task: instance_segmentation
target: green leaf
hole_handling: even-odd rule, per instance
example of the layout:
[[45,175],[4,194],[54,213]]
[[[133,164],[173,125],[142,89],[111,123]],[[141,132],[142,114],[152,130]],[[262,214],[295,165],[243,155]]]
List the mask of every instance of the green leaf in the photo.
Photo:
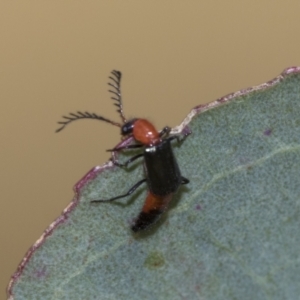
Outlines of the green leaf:
[[[127,170],[106,165],[93,170],[76,186],[77,196],[60,218],[55,221],[27,254],[10,284],[9,291],[12,299],[173,299],[298,299],[300,294],[300,146],[300,68],[290,68],[274,80],[263,85],[227,96],[207,105],[195,108],[180,127],[173,129],[179,131],[187,124],[193,132],[179,148],[174,141],[174,150],[183,175],[190,179],[190,184],[181,187],[168,211],[155,226],[148,231],[134,235],[130,230],[130,223],[140,212],[146,193],[146,185],[131,196],[118,202],[94,205],[89,202],[94,199],[105,199],[124,193],[137,181],[144,177],[141,162],[137,162]],[[125,155],[119,158],[125,160]]]

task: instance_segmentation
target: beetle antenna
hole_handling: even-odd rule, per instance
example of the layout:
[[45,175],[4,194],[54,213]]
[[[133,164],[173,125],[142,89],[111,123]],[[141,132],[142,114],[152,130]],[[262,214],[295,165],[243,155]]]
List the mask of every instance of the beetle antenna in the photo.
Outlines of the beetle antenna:
[[56,132],[60,132],[63,129],[70,123],[77,120],[84,119],[92,119],[104,121],[113,125],[120,127],[123,126],[119,123],[115,122],[103,117],[96,114],[95,113],[83,112],[78,111],[77,113],[69,113],[69,115],[67,116],[63,116],[64,121],[57,122],[62,126],[56,130]]
[[[111,73],[112,76],[109,76],[109,79],[112,81],[107,84],[113,88],[108,91],[114,95],[110,98],[115,101],[117,102],[113,104],[118,107],[117,112],[119,113],[123,123],[127,122],[125,117],[123,111],[122,99],[120,86],[121,78],[122,75],[120,71],[114,70]],[[77,111],[76,113],[69,113],[69,115],[65,116],[63,116],[63,121],[57,122],[62,126],[55,131],[59,132],[63,129],[70,123],[77,120],[84,119],[92,119],[104,121],[113,125],[120,127],[122,127],[122,124],[113,121],[98,115],[94,113],[84,112]]]
[[122,98],[120,85],[121,81],[121,77],[122,75],[120,71],[114,70],[110,73],[113,75],[108,78],[112,81],[107,83],[109,84],[108,85],[114,88],[108,91],[114,95],[110,98],[115,101],[117,102],[113,104],[118,107],[117,111],[119,114],[124,124],[125,123],[127,122],[123,112]]

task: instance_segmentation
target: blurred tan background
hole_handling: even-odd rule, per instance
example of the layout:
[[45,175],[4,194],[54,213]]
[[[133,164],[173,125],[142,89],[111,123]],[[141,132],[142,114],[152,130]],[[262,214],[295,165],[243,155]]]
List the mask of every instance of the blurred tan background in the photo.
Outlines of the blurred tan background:
[[59,134],[54,133],[61,115],[80,110],[94,112],[119,121],[107,89],[107,78],[112,68],[123,71],[122,86],[125,114],[130,117],[136,116],[149,118],[160,128],[165,125],[177,126],[194,106],[212,101],[231,92],[272,79],[287,67],[300,64],[300,1],[295,1],[207,1],[139,1],[41,0],[11,1],[5,0],[0,2],[0,101],[1,175],[0,230],[1,248],[0,299],[5,299],[5,287],[28,248],[39,238],[45,228],[57,217],[72,198],[74,184],[94,166],[102,164],[110,157],[104,150],[114,146],[119,140],[119,129],[101,122],[89,121],[75,122]]

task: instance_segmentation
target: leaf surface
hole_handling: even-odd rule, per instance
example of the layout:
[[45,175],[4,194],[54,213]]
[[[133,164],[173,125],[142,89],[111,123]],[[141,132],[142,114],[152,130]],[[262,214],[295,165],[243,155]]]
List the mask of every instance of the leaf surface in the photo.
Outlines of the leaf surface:
[[[180,188],[179,192],[175,195],[169,210],[154,227],[144,233],[134,234],[130,231],[130,225],[141,209],[146,195],[145,185],[127,199],[93,206],[90,201],[96,199],[106,199],[123,193],[144,176],[140,160],[127,170],[106,165],[93,170],[77,184],[75,199],[28,252],[8,287],[11,299],[173,299],[257,299],[298,299],[300,294],[300,145],[300,68],[290,68],[272,81],[263,85],[229,95],[205,106],[195,108],[180,127],[173,129],[179,131],[188,124],[192,133],[180,147],[174,143],[174,151],[183,175],[191,180],[189,184]],[[130,156],[121,154],[120,159],[124,160]]]

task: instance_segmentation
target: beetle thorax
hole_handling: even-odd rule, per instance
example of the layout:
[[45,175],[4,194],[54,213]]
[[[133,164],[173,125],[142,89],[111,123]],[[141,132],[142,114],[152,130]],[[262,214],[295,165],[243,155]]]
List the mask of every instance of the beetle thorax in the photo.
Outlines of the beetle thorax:
[[134,124],[133,133],[134,138],[139,142],[145,145],[154,145],[160,142],[161,140],[158,132],[154,126],[148,121],[144,119],[137,119]]

